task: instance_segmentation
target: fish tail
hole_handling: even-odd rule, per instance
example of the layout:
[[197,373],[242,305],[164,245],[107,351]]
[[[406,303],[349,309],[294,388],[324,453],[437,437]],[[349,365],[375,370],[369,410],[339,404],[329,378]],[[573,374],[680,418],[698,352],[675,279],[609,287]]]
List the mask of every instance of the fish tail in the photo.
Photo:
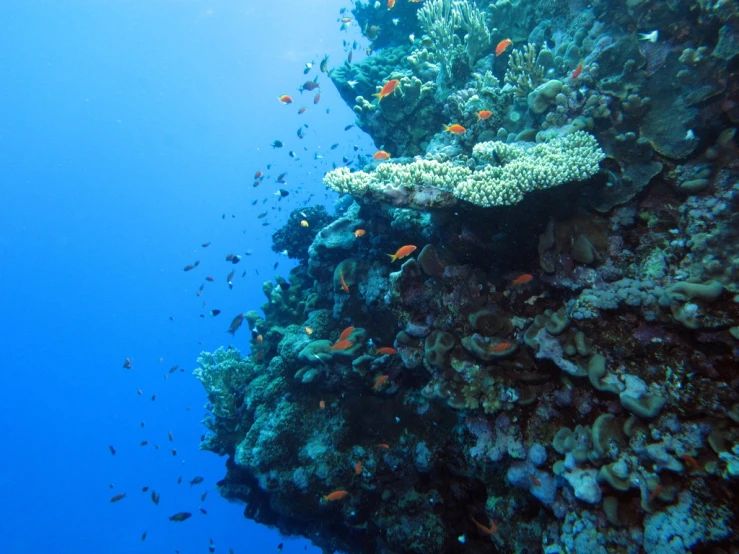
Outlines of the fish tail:
[[388,255],[391,259],[391,263],[395,261],[397,259],[395,255],[393,254],[388,254],[387,257]]

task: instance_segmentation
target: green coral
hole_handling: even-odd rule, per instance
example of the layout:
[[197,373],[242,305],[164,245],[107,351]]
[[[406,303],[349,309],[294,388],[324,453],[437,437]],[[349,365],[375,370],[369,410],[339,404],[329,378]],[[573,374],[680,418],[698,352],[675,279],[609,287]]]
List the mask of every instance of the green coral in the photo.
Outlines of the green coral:
[[533,90],[544,82],[544,67],[537,63],[537,58],[536,47],[532,44],[528,44],[521,49],[514,49],[508,61],[508,67],[504,77],[504,81],[512,86],[516,96],[521,97],[526,97]]
[[[442,71],[438,77],[443,81],[451,81],[455,65],[466,55],[467,66],[470,70],[484,53],[485,49],[490,46],[491,36],[486,24],[484,12],[468,0],[427,0],[417,13],[419,21],[430,38],[437,53],[442,66]],[[458,34],[460,30],[465,30],[464,41],[464,46]]]
[[373,173],[359,171],[352,173],[346,166],[326,173],[323,181],[328,187],[338,192],[361,196],[371,192],[391,198],[399,188],[428,187],[451,192],[455,198],[485,207],[511,205],[520,202],[528,192],[550,188],[567,182],[587,179],[597,172],[599,163],[605,156],[593,136],[583,131],[577,131],[570,134],[537,144],[508,144],[497,141],[478,143],[473,150],[473,156],[489,164],[478,170],[471,170],[467,166],[452,162],[418,159],[409,164],[387,163],[380,164]]

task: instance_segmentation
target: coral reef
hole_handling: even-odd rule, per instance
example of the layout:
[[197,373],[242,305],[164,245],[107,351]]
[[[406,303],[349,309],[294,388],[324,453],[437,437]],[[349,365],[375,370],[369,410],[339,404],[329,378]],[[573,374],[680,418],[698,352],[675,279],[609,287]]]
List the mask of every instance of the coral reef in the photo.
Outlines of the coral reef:
[[[201,446],[229,459],[220,494],[246,503],[245,516],[309,538],[326,552],[484,552],[607,553],[736,551],[739,484],[739,168],[735,125],[739,122],[737,8],[733,2],[568,2],[429,0],[388,5],[357,1],[353,14],[378,51],[361,62],[335,68],[330,76],[365,132],[392,154],[393,162],[373,162],[357,172],[343,166],[326,173],[324,184],[347,197],[334,217],[317,208],[303,208],[309,227],[294,213],[274,238],[275,248],[301,261],[286,280],[265,283],[263,313],[248,312],[251,354],[242,357],[235,348],[202,354],[196,373],[208,393],[207,435]],[[368,100],[390,79],[398,79],[398,89],[380,102]],[[407,257],[388,257],[402,246],[416,246]],[[515,46],[494,51],[504,38]]]

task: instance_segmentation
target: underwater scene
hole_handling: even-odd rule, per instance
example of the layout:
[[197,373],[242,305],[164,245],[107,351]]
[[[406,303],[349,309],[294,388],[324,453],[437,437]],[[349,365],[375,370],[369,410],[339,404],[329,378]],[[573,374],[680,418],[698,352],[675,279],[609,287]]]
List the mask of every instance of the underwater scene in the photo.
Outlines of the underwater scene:
[[[160,315],[171,343],[190,341],[186,354],[145,356],[147,347],[107,346],[127,399],[114,407],[132,430],[90,445],[105,473],[94,482],[101,499],[94,508],[127,546],[78,550],[66,544],[58,552],[231,552],[603,554],[739,553],[739,45],[739,3],[731,0],[345,0],[316,4],[331,29],[322,51],[292,58],[280,78],[251,74],[248,64],[231,70],[251,79],[249,94],[268,98],[241,139],[252,148],[246,168],[212,149],[213,163],[238,182],[238,190],[218,203],[207,198],[220,179],[202,182],[177,229],[187,246],[156,241],[167,225],[146,230],[149,261],[166,254],[168,278],[152,289],[173,307]],[[126,333],[153,342],[166,333],[132,318]],[[224,117],[195,132],[206,142],[235,123]],[[208,537],[245,522],[255,524],[228,543]],[[136,520],[133,530],[115,522],[117,508]],[[171,494],[145,475],[167,475]],[[125,456],[137,448],[152,456],[139,463]],[[114,147],[123,158],[136,141],[122,141]],[[7,552],[42,552],[18,543]],[[196,146],[175,158],[185,167]],[[263,547],[256,537],[266,527],[272,533]],[[300,26],[300,18],[283,9],[282,17]],[[157,212],[179,209],[161,199]],[[153,175],[141,174],[143,196]],[[138,220],[123,210],[133,234]],[[95,296],[101,310],[112,297]],[[178,150],[175,138],[162,155]],[[317,121],[334,116],[334,128]],[[197,67],[188,86],[198,87]]]

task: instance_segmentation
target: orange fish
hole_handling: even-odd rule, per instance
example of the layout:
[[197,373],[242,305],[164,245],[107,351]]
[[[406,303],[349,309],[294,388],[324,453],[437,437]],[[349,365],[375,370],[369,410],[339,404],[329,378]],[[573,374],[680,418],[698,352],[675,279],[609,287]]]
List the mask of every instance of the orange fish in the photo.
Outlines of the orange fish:
[[446,125],[444,126],[444,130],[445,132],[449,132],[453,134],[458,135],[466,133],[466,128],[459,124],[453,124],[448,126]]
[[533,275],[529,274],[521,274],[521,275],[517,277],[512,281],[512,285],[517,286],[518,286],[529,283],[530,282],[534,279]]
[[389,377],[388,375],[381,375],[376,379],[374,384],[373,386],[373,390],[375,391],[379,390],[382,385],[388,381]]
[[294,101],[293,100],[289,95],[283,95],[279,97],[278,96],[278,100],[285,105],[290,104]]
[[391,155],[387,152],[383,150],[379,150],[373,155],[373,159],[378,160],[386,160],[390,159]]
[[390,448],[388,444],[384,443],[379,443],[374,446],[379,447],[384,449],[388,449]]
[[413,245],[406,245],[401,247],[397,250],[395,254],[387,254],[391,259],[391,263],[397,260],[408,256],[414,252],[418,248]]
[[330,347],[330,350],[345,350],[349,348],[354,345],[354,343],[350,341],[346,340],[342,340],[338,341]]
[[379,355],[393,355],[397,354],[397,350],[391,347],[383,347],[376,349],[375,353]]
[[361,475],[362,473],[363,466],[361,461],[357,461],[354,468],[356,476],[357,475]]
[[312,335],[313,333],[313,332],[312,328],[308,327],[305,327],[305,333],[308,335]]
[[347,490],[337,490],[323,497],[323,501],[334,501],[341,500],[349,494]]
[[659,484],[652,490],[649,496],[649,498],[650,502],[655,500],[654,499],[661,493],[663,489],[663,485]]
[[367,232],[363,229],[358,229],[354,231],[354,236],[357,238],[364,236],[366,233]]
[[387,9],[390,10],[394,8],[395,4],[395,0],[388,0],[387,3]]
[[256,172],[254,176],[254,179],[259,179],[263,176],[263,172],[260,170],[256,171]]
[[509,39],[505,39],[500,41],[497,45],[495,49],[495,56],[497,57],[504,53],[509,46],[513,44],[512,40]]
[[531,474],[530,473],[529,477],[532,482],[535,486],[541,486],[541,482],[539,481],[535,475]]
[[339,341],[346,340],[347,340],[350,335],[351,335],[355,328],[353,326],[349,326],[342,331],[339,337]]
[[326,404],[325,400],[321,399],[319,402],[319,409],[324,410],[326,406]]
[[573,79],[573,80],[578,78],[582,72],[583,68],[583,64],[581,61],[572,73],[571,75],[571,79]]
[[500,342],[488,348],[489,353],[490,352],[496,352],[494,353],[502,352],[506,350],[511,347],[511,343],[509,342]]
[[384,84],[380,92],[372,95],[378,97],[378,102],[380,101],[394,92],[399,84],[399,79],[393,79]]
[[303,114],[308,109],[305,107],[301,107],[298,111],[297,113],[299,114]]
[[681,455],[682,460],[683,459],[687,466],[688,466],[693,470],[701,471],[701,467],[700,465],[695,458],[691,456],[686,453],[685,453]]
[[489,110],[482,110],[477,113],[478,121],[483,120],[485,120],[489,118],[493,115],[493,112]]
[[497,526],[491,518],[489,518],[490,523],[490,527],[486,527],[478,522],[471,514],[470,517],[475,524],[479,530],[488,535],[491,536],[497,533]]
[[313,104],[318,104],[320,100],[321,96],[321,94],[320,92],[316,94],[313,101],[315,103]]
[[349,287],[346,282],[343,275],[343,272],[340,271],[339,275],[340,277],[340,281],[342,289],[344,292],[349,293]]
[[255,338],[256,343],[258,344],[262,344],[263,342],[263,336],[260,334],[258,334]]

